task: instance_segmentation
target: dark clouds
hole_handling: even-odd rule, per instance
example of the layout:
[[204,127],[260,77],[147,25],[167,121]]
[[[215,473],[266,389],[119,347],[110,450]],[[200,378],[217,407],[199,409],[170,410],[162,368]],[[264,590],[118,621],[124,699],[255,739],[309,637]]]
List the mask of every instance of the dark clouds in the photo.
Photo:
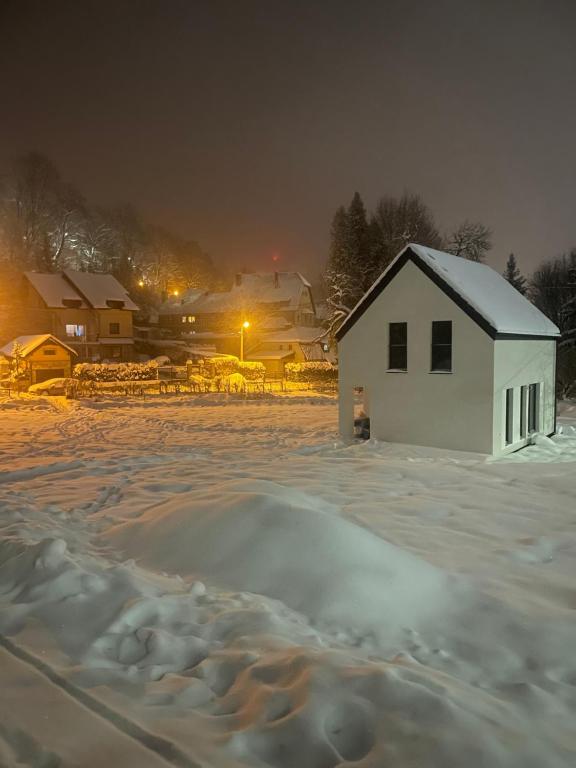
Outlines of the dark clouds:
[[261,266],[278,251],[286,267],[298,266],[313,275],[324,261],[330,220],[335,207],[359,189],[369,206],[383,193],[420,192],[445,229],[466,218],[479,218],[495,230],[493,264],[499,268],[512,249],[526,272],[539,260],[576,245],[576,44],[576,4],[570,0],[380,0],[376,2],[237,0],[209,2],[193,0],[79,0],[75,2],[0,0],[0,162],[31,147],[44,151],[89,198],[101,202],[131,201],[157,220],[198,239],[209,252],[234,263]]

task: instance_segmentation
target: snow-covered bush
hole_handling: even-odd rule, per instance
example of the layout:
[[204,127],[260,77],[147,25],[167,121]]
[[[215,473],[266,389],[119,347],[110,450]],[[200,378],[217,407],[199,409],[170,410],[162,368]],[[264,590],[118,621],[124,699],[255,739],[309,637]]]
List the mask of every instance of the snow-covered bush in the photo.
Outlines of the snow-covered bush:
[[237,372],[243,376],[246,380],[253,381],[262,381],[265,377],[266,369],[263,363],[254,361],[239,361],[238,363]]
[[336,382],[338,377],[338,367],[327,361],[310,361],[312,362],[294,363],[287,363],[285,366],[285,373],[288,381],[308,383],[317,383]]
[[206,375],[212,378],[218,378],[227,376],[238,371],[239,359],[231,355],[228,356],[218,357],[212,358],[205,363]]
[[75,365],[73,373],[74,377],[84,381],[102,382],[113,381],[134,381],[156,379],[158,366],[154,360],[144,363],[93,364],[87,363],[82,363]]
[[221,378],[218,383],[218,389],[228,392],[242,392],[246,391],[246,379],[239,373],[236,372]]

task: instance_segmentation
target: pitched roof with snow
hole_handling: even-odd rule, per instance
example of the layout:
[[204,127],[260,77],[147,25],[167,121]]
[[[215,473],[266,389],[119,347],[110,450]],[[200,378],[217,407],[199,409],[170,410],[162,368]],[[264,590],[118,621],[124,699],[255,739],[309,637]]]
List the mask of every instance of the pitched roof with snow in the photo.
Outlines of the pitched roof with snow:
[[318,327],[300,326],[294,326],[286,329],[269,331],[260,335],[260,341],[284,343],[285,342],[291,342],[309,344],[319,340],[319,338],[326,335],[324,329]]
[[89,303],[93,308],[106,309],[118,303],[122,303],[121,309],[138,310],[137,306],[130,298],[124,287],[112,275],[108,274],[82,272],[69,269],[64,271],[64,276]]
[[99,308],[106,309],[115,307],[130,310],[138,310],[136,304],[132,301],[123,287],[112,275],[106,274],[82,272],[69,269],[62,274],[52,273],[24,272],[25,276],[36,290],[49,308],[61,308],[73,306],[79,308]]
[[14,339],[1,348],[0,352],[9,358],[13,356],[14,343],[19,343],[22,348],[22,353],[23,357],[27,356],[41,345],[46,342],[59,345],[75,355],[77,354],[73,349],[69,347],[57,338],[51,334],[37,334],[33,335],[26,335],[20,336]]
[[236,311],[240,311],[255,305],[277,305],[282,308],[295,309],[299,306],[303,292],[310,289],[310,284],[299,272],[279,272],[275,273],[242,273],[236,278],[241,281],[232,287],[230,291],[220,292],[209,292],[198,298],[190,308],[197,313],[218,313]]
[[35,289],[49,308],[62,308],[66,306],[70,306],[70,303],[81,308],[86,308],[89,306],[82,297],[68,281],[61,274],[49,273],[25,272],[25,276]]
[[414,263],[464,311],[493,338],[532,337],[554,338],[560,336],[560,330],[551,321],[503,277],[489,266],[470,261],[463,258],[415,244],[409,244],[398,255],[355,306],[336,333],[337,340],[341,339],[408,261]]

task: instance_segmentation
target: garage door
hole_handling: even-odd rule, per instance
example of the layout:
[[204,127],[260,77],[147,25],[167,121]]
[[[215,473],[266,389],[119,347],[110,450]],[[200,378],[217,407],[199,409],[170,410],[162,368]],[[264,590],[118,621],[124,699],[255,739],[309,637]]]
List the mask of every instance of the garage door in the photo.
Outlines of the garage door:
[[42,369],[35,371],[35,383],[40,383],[50,379],[57,378],[61,378],[65,377],[65,373],[64,369]]

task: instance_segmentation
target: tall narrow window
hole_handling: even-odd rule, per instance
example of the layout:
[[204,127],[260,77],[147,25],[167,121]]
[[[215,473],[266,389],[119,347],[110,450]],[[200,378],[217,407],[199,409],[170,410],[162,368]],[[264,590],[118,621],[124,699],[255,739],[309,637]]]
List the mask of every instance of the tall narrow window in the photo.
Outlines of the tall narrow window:
[[452,371],[452,321],[432,321],[432,328],[431,371],[448,372]]
[[526,433],[527,418],[526,420],[527,412],[527,398],[528,386],[522,386],[520,392],[520,437],[525,439],[527,432]]
[[505,441],[507,445],[511,444],[513,440],[513,388],[508,388],[506,391],[506,400],[505,423]]
[[531,433],[538,431],[539,394],[539,384],[532,384],[529,386],[528,409],[528,432]]
[[395,323],[389,323],[389,354],[388,369],[406,371],[407,369],[407,322],[397,322]]

